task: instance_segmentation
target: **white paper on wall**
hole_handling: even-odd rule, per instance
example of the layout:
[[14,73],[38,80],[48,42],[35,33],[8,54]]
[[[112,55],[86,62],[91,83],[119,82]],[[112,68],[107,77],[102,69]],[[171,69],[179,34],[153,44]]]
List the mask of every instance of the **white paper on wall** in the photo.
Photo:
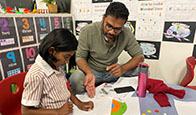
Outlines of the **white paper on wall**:
[[42,2],[42,0],[36,0],[37,9],[48,9],[48,7],[47,7],[45,2]]
[[110,3],[108,2],[104,3],[96,3],[92,4],[93,6],[92,10],[93,9],[92,13],[93,11],[93,17],[92,15],[93,19],[92,17],[93,21],[93,22],[100,21],[101,21],[106,9]]
[[71,11],[74,16],[75,20],[92,20],[92,1],[90,0],[72,0],[73,3],[72,4]]
[[161,41],[163,31],[164,21],[164,0],[152,0],[148,1],[139,1],[138,6],[138,17],[136,25],[136,36],[137,40],[146,40]]
[[129,15],[128,19],[131,20],[135,20],[137,17],[137,12],[138,4],[138,0],[113,0],[114,2],[119,1],[117,2],[121,2],[125,4],[129,11]]
[[196,14],[195,16],[196,10],[196,1],[194,0],[185,0],[187,1],[179,0],[167,0],[166,5],[166,20],[192,20],[196,19]]

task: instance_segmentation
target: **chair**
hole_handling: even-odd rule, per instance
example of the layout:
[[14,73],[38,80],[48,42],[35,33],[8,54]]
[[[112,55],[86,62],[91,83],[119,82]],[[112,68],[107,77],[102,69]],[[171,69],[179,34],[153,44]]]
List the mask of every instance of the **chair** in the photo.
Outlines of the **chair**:
[[188,85],[193,79],[194,75],[195,61],[195,57],[193,56],[191,56],[186,59],[186,64],[187,68],[186,73],[183,79],[180,84],[180,86],[187,87],[189,88],[193,86],[188,86]]
[[23,89],[23,84],[25,77],[25,76],[27,72],[21,72],[23,73],[16,74],[12,76],[8,77],[5,79],[1,81],[0,82],[0,90],[2,93],[0,95],[0,113],[3,115],[21,115],[21,100]]

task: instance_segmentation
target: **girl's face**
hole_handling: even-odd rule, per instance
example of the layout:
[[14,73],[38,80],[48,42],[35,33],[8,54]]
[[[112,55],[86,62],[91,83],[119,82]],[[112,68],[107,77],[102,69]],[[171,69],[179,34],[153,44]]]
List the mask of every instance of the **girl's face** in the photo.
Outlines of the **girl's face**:
[[74,55],[75,51],[68,51],[56,52],[56,50],[53,54],[53,55],[58,61],[57,62],[53,62],[53,64],[57,67],[59,67],[65,65],[67,63],[69,63],[69,59]]

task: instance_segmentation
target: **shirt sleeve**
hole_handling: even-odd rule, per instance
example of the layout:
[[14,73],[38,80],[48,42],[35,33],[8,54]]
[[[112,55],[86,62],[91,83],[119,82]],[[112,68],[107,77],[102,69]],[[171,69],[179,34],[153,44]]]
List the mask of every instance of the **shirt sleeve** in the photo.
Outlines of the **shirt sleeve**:
[[88,55],[90,47],[89,44],[88,36],[89,37],[87,30],[85,29],[87,28],[83,28],[81,32],[80,33],[79,40],[78,41],[78,45],[76,53],[76,61],[80,59],[84,59],[87,60]]
[[142,49],[139,44],[136,40],[135,36],[130,32],[129,32],[127,36],[130,38],[128,38],[129,40],[127,46],[125,47],[125,51],[127,51],[129,55],[133,57],[136,56],[144,56],[143,53]]
[[22,99],[21,103],[25,106],[37,106],[39,105],[42,92],[43,86],[43,81],[41,76],[43,75],[40,74],[27,74],[26,79],[25,77],[24,88],[22,96]]

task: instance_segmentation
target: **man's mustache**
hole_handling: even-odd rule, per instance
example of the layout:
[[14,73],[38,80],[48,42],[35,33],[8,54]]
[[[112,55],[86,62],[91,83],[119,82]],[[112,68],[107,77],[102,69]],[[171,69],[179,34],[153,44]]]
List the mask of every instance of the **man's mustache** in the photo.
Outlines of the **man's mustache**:
[[115,35],[107,33],[107,35],[114,37],[115,37]]

